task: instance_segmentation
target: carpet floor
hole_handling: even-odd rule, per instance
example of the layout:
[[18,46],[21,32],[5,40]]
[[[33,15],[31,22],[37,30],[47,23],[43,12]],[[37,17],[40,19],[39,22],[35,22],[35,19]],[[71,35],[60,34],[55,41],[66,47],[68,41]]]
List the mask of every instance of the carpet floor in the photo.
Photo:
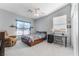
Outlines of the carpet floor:
[[73,49],[68,47],[66,47],[56,44],[52,43],[52,44],[46,42],[48,41],[44,41],[34,46],[30,47],[25,44],[22,42],[20,41],[22,40],[18,40],[16,44],[12,47],[9,47],[5,48],[5,56],[73,56]]

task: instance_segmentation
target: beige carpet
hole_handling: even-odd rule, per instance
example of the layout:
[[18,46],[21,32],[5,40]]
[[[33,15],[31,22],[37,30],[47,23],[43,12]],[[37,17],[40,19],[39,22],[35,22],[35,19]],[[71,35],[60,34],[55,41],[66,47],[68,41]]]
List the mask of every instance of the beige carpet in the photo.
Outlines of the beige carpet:
[[51,43],[53,44],[48,43],[45,41],[36,45],[32,47],[30,47],[23,43],[19,40],[18,40],[15,46],[7,48],[5,48],[5,55],[8,56],[73,56],[73,52],[72,48],[66,47],[66,48],[63,46],[55,44]]

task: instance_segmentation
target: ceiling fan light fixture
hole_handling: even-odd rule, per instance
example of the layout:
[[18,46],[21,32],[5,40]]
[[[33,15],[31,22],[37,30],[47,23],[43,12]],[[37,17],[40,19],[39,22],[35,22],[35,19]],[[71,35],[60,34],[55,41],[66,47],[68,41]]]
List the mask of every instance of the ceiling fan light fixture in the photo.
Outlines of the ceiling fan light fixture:
[[41,16],[37,13],[34,13],[34,16]]

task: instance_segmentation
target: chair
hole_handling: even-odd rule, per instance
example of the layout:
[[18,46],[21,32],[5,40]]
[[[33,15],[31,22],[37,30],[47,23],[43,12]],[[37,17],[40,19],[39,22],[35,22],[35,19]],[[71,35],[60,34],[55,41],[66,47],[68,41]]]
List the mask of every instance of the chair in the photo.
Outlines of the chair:
[[8,47],[14,46],[16,43],[16,36],[9,36],[6,31],[5,40],[5,46]]

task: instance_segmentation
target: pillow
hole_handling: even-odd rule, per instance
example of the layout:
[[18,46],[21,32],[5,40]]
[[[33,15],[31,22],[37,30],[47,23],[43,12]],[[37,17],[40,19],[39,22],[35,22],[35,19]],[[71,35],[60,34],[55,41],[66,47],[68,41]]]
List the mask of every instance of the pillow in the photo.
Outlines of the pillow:
[[44,38],[45,36],[45,34],[43,33],[37,33],[39,34],[35,34],[40,38]]
[[20,37],[23,39],[29,39],[29,37],[25,36]]
[[39,35],[43,38],[46,36],[44,35],[46,34],[42,33]]

